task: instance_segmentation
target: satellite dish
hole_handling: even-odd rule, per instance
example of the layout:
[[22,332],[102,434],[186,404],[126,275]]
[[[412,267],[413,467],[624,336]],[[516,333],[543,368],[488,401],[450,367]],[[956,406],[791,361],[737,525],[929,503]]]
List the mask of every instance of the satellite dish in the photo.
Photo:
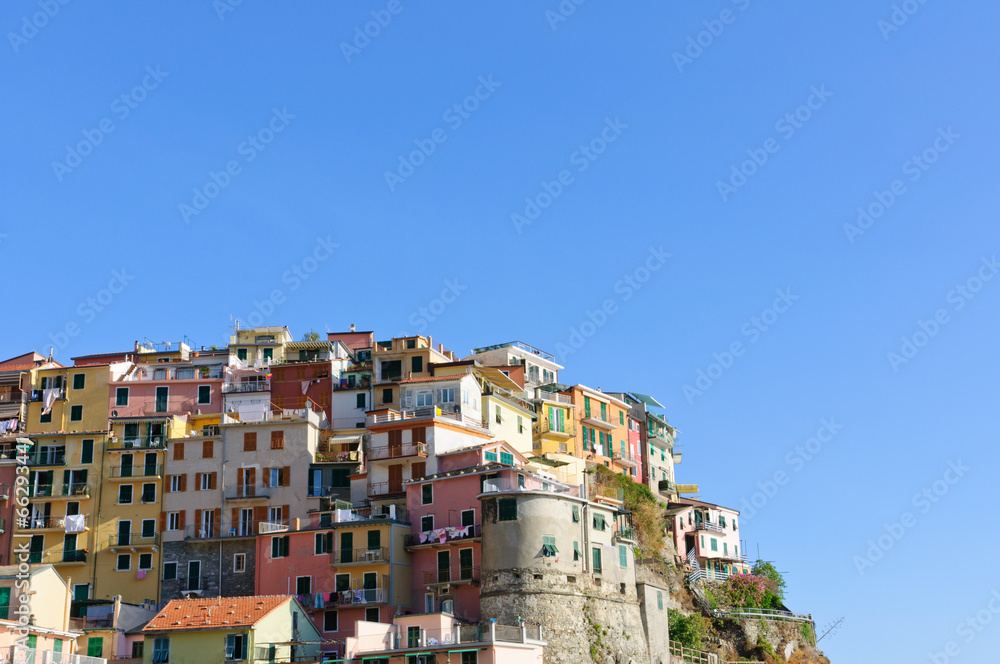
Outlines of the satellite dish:
[[118,415],[118,411],[116,410],[112,410],[112,417],[117,417]]

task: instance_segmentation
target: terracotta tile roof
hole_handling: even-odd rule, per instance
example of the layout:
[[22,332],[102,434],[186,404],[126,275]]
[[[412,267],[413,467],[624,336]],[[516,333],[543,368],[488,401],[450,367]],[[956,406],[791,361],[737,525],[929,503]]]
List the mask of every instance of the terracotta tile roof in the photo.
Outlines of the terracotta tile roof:
[[150,632],[225,629],[236,627],[251,627],[275,609],[283,605],[293,598],[289,595],[279,596],[254,596],[172,600],[143,628],[143,632]]
[[456,375],[437,376],[418,378],[404,379],[399,381],[400,384],[443,381],[455,381],[460,380],[470,374],[454,374]]

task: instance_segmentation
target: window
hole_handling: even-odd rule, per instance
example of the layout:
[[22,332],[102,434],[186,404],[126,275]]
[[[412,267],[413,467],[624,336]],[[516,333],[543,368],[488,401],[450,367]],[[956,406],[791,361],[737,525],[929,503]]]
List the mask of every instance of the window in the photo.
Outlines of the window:
[[574,551],[573,560],[574,562],[578,562],[581,557],[581,553],[579,545],[579,541],[573,541],[573,553]]
[[728,543],[724,542],[723,543],[723,553],[727,555],[728,555]]
[[593,573],[602,573],[601,554],[601,549],[595,546],[592,551],[593,561]]
[[466,651],[461,653],[461,657],[460,664],[478,664],[478,651]]
[[461,511],[461,523],[462,527],[473,526],[475,521],[475,509],[469,509]]
[[379,622],[379,608],[368,608],[365,612],[365,622]]
[[717,545],[717,541],[715,538],[711,538],[710,542],[712,551],[717,551],[718,549]]
[[257,436],[256,432],[245,432],[243,442],[243,451],[256,451],[257,447]]
[[199,490],[206,491],[211,490],[212,478],[213,473],[199,473]]
[[233,565],[233,569],[234,573],[242,573],[246,571],[246,553],[238,553],[234,554]]
[[177,562],[163,562],[163,580],[167,581],[170,580],[176,580],[177,576]]
[[517,520],[517,503],[516,499],[498,499],[498,517],[499,521],[508,521]]
[[156,501],[156,483],[144,483],[142,486],[141,502],[146,503],[151,503]]
[[271,557],[276,558],[287,557],[289,554],[289,536],[276,536],[271,538]]
[[411,369],[413,373],[421,373],[423,370],[423,358],[420,356],[415,356],[411,358]]
[[175,531],[180,530],[180,512],[171,512],[167,514],[167,522],[166,526],[168,531]]
[[622,568],[628,568],[628,549],[626,545],[619,545],[619,566]]
[[170,475],[169,492],[181,492],[181,475]]
[[87,645],[87,656],[92,657],[101,657],[103,653],[103,637],[89,637]]
[[207,440],[203,442],[203,447],[202,458],[214,458],[214,440]]
[[624,425],[624,413],[623,411],[619,411],[619,423],[620,425]]
[[455,403],[455,392],[454,388],[443,388],[441,391],[441,403]]
[[601,514],[593,514],[593,529],[599,531],[606,531],[606,522],[605,515]]
[[393,392],[391,388],[386,388],[382,390],[382,400],[383,404],[387,404],[393,402]]
[[338,630],[338,611],[327,611],[324,613],[323,624],[323,631],[330,632],[334,632]]
[[[360,409],[364,409],[366,406],[366,394],[363,392],[359,392],[361,393],[356,394],[356,408]],[[333,612],[335,616],[337,612]]]
[[120,554],[117,556],[116,571],[127,571],[131,569],[131,558],[130,554]]
[[145,539],[149,539],[155,536],[156,519],[143,519],[141,525],[141,537]]
[[663,609],[663,595],[662,591],[657,590],[657,606],[658,610],[662,611]]
[[701,548],[704,549],[705,547],[705,536],[703,535],[700,536],[700,540]]
[[200,385],[198,388],[198,404],[211,404],[211,385]]
[[524,431],[523,416],[519,415],[517,415],[517,431],[519,434],[524,433]]
[[238,349],[237,350],[237,358],[244,361],[247,360],[247,349],[245,348],[240,348]]
[[514,465],[514,457],[512,453],[500,451],[499,458],[500,463],[510,465]]
[[73,375],[73,390],[83,390],[85,386],[85,374],[79,373]]
[[333,546],[333,531],[329,531],[324,533],[315,533],[314,538],[314,554],[328,554],[332,552]]
[[184,442],[179,442],[174,444],[173,453],[173,460],[177,461],[184,460],[185,457],[184,452]]
[[271,431],[271,449],[284,449],[283,430]]
[[273,359],[273,348],[263,348],[262,355],[263,359],[268,361]]
[[579,506],[573,504],[572,509],[572,522],[577,523],[580,521],[580,511]]
[[11,588],[9,587],[0,588],[0,619],[7,620],[9,615]]
[[43,412],[40,414],[39,423],[50,423],[52,420],[52,411],[50,410],[47,412]]
[[124,484],[119,486],[118,504],[132,504],[133,485]]
[[558,552],[555,542],[555,536],[542,536],[542,553],[543,557],[555,557]]
[[600,411],[601,409],[601,418],[603,421],[607,421],[607,404],[601,402],[600,407],[601,405]]
[[726,521],[725,516],[720,514],[718,518],[719,520],[719,526],[725,528],[726,524]]
[[81,464],[88,464],[93,463],[94,449],[94,439],[84,439],[81,443]]
[[284,486],[282,482],[283,478],[282,468],[269,468],[269,487],[277,487]]
[[301,595],[309,594],[312,590],[311,583],[311,576],[300,576],[296,578],[296,594]]
[[226,638],[226,650],[225,659],[228,661],[238,661],[246,659],[247,652],[246,643],[246,635],[242,634],[229,634]]
[[433,485],[429,483],[422,484],[421,490],[422,504],[426,505],[433,503]]
[[139,553],[138,570],[152,570],[152,553]]
[[[416,407],[429,407],[433,405],[433,396],[431,392],[416,392]],[[407,395],[407,401],[409,401],[409,395]]]
[[428,515],[421,517],[421,532],[427,532],[434,529],[434,515]]
[[140,641],[132,642],[131,657],[134,659],[143,659],[143,650],[144,642]]
[[81,421],[83,413],[83,405],[72,405],[70,411],[70,421]]
[[169,387],[157,387],[155,391],[155,397],[154,412],[166,412],[169,401]]

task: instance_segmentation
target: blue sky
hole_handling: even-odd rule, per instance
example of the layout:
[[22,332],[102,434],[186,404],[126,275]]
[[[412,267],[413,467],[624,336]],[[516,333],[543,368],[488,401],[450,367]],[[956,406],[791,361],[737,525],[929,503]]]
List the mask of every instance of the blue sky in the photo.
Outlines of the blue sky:
[[[997,5],[939,2],[764,3],[757,0],[621,4],[557,2],[480,4],[388,2],[266,4],[260,3],[61,4],[16,0],[0,8],[3,130],[0,134],[0,239],[10,292],[0,356],[56,346],[56,358],[130,348],[136,338],[224,345],[232,320],[288,325],[296,336],[307,330],[375,329],[378,337],[426,332],[463,355],[472,347],[516,338],[560,354],[565,381],[656,394],[680,432],[685,456],[677,479],[699,484],[704,499],[739,508],[781,471],[785,481],[743,523],[743,537],[788,576],[790,606],[825,623],[846,616],[842,631],[822,643],[834,662],[929,661],[952,644],[948,662],[985,661],[1000,641],[989,603],[1000,580],[989,555],[1000,543],[993,520],[998,352],[995,337],[1000,289],[991,261],[997,254]],[[811,442],[826,419],[835,433]]]

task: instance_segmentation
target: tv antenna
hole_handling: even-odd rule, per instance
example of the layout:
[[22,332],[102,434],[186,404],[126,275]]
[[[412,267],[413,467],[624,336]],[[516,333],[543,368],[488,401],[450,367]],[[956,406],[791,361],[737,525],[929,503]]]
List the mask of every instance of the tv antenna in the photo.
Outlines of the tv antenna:
[[817,645],[821,640],[827,636],[834,636],[839,630],[845,621],[845,617],[841,617],[835,621],[827,627],[825,632],[816,640]]

